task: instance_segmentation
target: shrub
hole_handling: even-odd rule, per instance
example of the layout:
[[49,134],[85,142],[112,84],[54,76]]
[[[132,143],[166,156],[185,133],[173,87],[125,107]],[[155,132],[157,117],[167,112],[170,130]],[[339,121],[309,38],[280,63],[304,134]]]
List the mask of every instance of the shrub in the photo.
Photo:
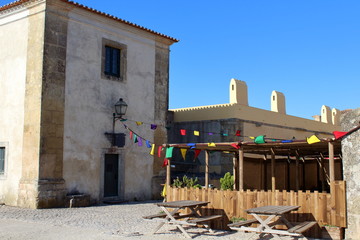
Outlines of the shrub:
[[223,178],[220,178],[221,190],[233,190],[234,182],[234,178],[228,171],[224,176]]
[[193,187],[194,188],[201,188],[201,186],[202,185],[198,184],[198,178],[192,179],[194,178],[189,178],[185,175],[184,175],[181,181],[178,176],[173,182],[172,186],[178,188],[186,187],[189,188]]

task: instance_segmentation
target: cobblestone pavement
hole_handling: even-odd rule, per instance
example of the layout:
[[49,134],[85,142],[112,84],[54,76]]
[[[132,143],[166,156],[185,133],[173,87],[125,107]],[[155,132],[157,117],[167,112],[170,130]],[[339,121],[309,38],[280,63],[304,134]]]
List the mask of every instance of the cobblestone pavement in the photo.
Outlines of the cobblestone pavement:
[[[25,209],[1,205],[0,208],[0,239],[3,240],[47,240],[51,239],[58,240],[77,240],[81,239],[92,240],[107,240],[126,239],[130,240],[137,239],[144,240],[161,239],[168,240],[187,239],[173,226],[164,226],[159,232],[159,234],[152,235],[151,231],[156,227],[158,223],[151,221],[144,220],[142,216],[159,213],[159,209],[153,204],[156,202],[150,202],[137,202],[112,205],[103,205],[81,208],[34,209]],[[245,239],[250,235],[247,233],[232,231],[222,231],[216,230],[215,233],[209,233],[207,230],[199,228],[195,229],[193,228],[188,231],[195,239],[225,239],[232,240]],[[255,237],[251,239],[273,239],[273,237],[269,236],[264,238]],[[290,238],[281,238],[285,240]]]

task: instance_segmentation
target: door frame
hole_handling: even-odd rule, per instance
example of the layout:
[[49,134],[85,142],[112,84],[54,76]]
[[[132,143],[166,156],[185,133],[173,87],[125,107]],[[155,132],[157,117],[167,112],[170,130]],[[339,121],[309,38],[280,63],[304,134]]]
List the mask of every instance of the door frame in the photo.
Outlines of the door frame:
[[[99,194],[101,200],[111,200],[122,201],[124,200],[125,184],[125,175],[123,151],[120,149],[104,149],[106,150],[102,152],[101,160],[100,173],[101,176],[100,181],[100,190]],[[110,154],[118,155],[118,194],[117,196],[105,197],[104,195],[105,187],[104,189],[105,179],[105,155],[107,155],[108,154],[112,155]]]

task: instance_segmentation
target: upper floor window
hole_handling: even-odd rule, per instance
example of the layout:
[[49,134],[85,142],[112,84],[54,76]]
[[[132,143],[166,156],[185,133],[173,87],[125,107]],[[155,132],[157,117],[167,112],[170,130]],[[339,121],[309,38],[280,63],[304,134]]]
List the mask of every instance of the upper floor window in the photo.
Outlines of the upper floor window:
[[4,175],[5,169],[5,147],[0,147],[0,175]]
[[118,81],[122,81],[122,82],[126,81],[127,58],[127,46],[124,44],[107,39],[102,39],[102,68],[101,66],[102,72],[102,78],[110,80]]
[[109,46],[105,46],[105,70],[105,74],[113,76],[120,77],[120,49],[111,47]]

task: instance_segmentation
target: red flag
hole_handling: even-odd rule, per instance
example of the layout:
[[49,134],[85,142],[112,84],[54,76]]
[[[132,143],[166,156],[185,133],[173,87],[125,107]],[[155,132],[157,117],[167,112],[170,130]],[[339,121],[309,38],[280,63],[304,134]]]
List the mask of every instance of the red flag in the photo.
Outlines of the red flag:
[[342,137],[348,133],[349,132],[346,132],[334,131],[333,134],[336,140],[337,139],[338,139]]
[[130,139],[134,138],[133,137],[133,132],[131,131],[130,130],[129,135]]
[[169,159],[165,158],[164,159],[162,166],[163,167],[167,166],[168,164],[168,160]]
[[237,130],[235,135],[237,136],[241,136],[241,131],[239,130]]
[[163,146],[159,146],[158,149],[158,157],[161,157],[162,147]]
[[186,130],[184,129],[180,129],[181,136],[182,134],[183,136],[186,135]]
[[196,149],[195,151],[195,155],[194,159],[196,159],[199,155],[201,151],[200,149]]
[[238,144],[234,143],[232,144],[231,145],[231,146],[237,149],[241,148],[240,147]]

